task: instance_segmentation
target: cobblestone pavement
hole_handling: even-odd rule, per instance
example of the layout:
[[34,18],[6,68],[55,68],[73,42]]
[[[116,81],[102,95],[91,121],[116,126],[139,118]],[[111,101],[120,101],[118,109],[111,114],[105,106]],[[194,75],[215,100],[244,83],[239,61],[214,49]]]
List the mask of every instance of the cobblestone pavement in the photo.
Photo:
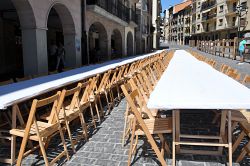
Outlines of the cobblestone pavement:
[[[109,166],[120,166],[127,165],[129,143],[124,147],[122,147],[121,142],[124,120],[124,114],[126,106],[126,101],[124,98],[113,110],[99,126],[98,124],[97,130],[91,132],[89,140],[88,142],[82,141],[77,144],[77,152],[74,154],[70,153],[71,158],[66,163],[63,159],[59,165],[74,166],[90,165]],[[199,113],[189,110],[187,114],[181,114],[181,121],[184,125],[181,126],[181,130],[188,133],[193,132],[192,127],[196,127],[196,133],[204,134],[208,132],[217,133],[219,129],[211,125],[210,122],[213,115],[212,113],[207,111],[206,115],[200,115]],[[223,156],[213,156],[191,155],[192,154],[184,155],[177,155],[177,166],[222,166],[226,165],[227,157],[226,158],[227,152],[225,151]],[[142,152],[142,146],[145,141],[141,138],[139,144],[139,149],[136,153],[136,157],[132,160],[132,165],[139,166],[155,166],[160,165],[152,152],[148,144],[143,146],[146,150]],[[241,72],[250,74],[250,64],[236,65],[237,62],[229,59],[211,55],[200,52],[205,56],[215,59],[218,62],[227,64],[237,69]],[[23,160],[23,165],[44,165],[43,158],[36,155],[30,155]],[[59,153],[63,146],[58,146],[57,139],[52,144],[52,148],[48,151],[48,156],[52,156],[57,153],[54,149],[55,146]],[[246,158],[240,165],[250,165],[250,158]],[[166,157],[166,161],[170,166],[172,162],[170,157]],[[167,135],[166,137],[171,147],[171,135]],[[239,150],[234,155],[234,159],[238,156]],[[68,143],[68,147],[70,150],[70,146]],[[200,129],[197,129],[198,125]],[[238,163],[233,165],[239,165]]]

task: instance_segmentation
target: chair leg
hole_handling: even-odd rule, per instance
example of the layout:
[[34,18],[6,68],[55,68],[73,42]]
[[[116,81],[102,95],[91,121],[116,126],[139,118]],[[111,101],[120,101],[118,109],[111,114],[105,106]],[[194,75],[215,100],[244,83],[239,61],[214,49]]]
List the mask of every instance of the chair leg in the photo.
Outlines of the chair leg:
[[217,112],[214,118],[213,117],[212,123],[214,124],[218,121],[220,114],[218,113]]
[[79,113],[80,121],[82,128],[83,134],[86,142],[87,140],[88,142],[88,137],[87,126],[83,116],[83,113]]
[[89,104],[91,115],[92,120],[92,124],[96,130],[96,124],[93,112],[93,110],[91,102]]
[[64,149],[64,153],[66,153],[67,160],[69,161],[69,156],[66,144],[64,137],[64,135],[62,131],[62,129],[59,123],[59,128],[58,128],[60,135],[63,145]]
[[111,108],[108,97],[108,92],[105,91],[105,96],[108,108],[108,110],[106,114],[106,115],[110,114]]
[[100,96],[98,94],[98,101],[100,108],[100,113],[101,117],[104,117],[104,112],[101,100]]
[[128,115],[128,105],[127,105],[125,114],[125,118],[124,127],[122,139],[122,147],[124,147],[126,134],[127,125]]
[[94,102],[97,115],[99,123],[100,121],[101,123],[101,119],[98,107],[96,100]]
[[135,133],[135,126],[136,120],[134,119],[133,123],[132,136],[131,134],[130,147],[128,157],[128,166],[130,166],[131,162],[132,154],[133,144]]
[[67,121],[65,121],[66,128],[68,133],[68,136],[70,140],[72,149],[74,153],[76,153],[73,140],[72,137],[71,131],[69,126],[69,122]]
[[134,156],[137,148],[138,142],[138,135],[136,135],[135,145],[134,143],[132,153]]
[[236,140],[233,145],[232,152],[234,152],[237,148],[246,134],[245,135],[244,131],[242,131]]

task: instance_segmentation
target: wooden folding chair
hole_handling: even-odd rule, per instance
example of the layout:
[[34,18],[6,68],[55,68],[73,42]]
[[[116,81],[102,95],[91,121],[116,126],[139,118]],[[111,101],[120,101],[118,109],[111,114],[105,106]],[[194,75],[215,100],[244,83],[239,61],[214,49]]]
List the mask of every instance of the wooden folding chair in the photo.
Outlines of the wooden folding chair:
[[250,123],[246,122],[242,121],[244,122],[239,122],[239,125],[242,130],[240,134],[236,140],[233,145],[233,152],[234,152],[242,141],[245,136],[247,136],[248,140],[248,144],[247,142],[242,149],[240,154],[237,158],[236,161],[237,163],[241,162],[246,155],[250,156],[250,140],[249,142],[250,136]]
[[[172,131],[172,118],[166,118],[162,119],[154,118],[150,112],[146,107],[145,103],[142,102],[139,96],[139,94],[137,90],[136,90],[129,92],[128,84],[126,84],[121,86],[122,90],[125,95],[128,104],[134,116],[135,117],[133,121],[132,134],[130,142],[130,148],[129,152],[128,165],[130,165],[132,155],[135,151],[137,146],[138,138],[139,135],[145,135],[150,144],[152,148],[156,154],[161,164],[161,165],[166,166],[166,163],[164,159],[164,150],[166,150],[169,154],[170,152],[169,147],[164,139],[163,134],[166,133],[171,133]],[[156,133],[158,135],[160,139],[162,144],[161,149],[161,151],[159,150],[155,141],[153,137]],[[135,145],[134,142],[134,137],[136,137],[135,140]]]
[[111,98],[108,87],[109,87],[109,81],[112,70],[108,70],[110,71],[105,72],[102,77],[101,81],[96,92],[95,91],[96,95],[100,98],[103,95],[105,95],[106,102],[108,107],[108,109],[106,113],[109,114],[112,108],[113,103],[112,102],[110,98]]
[[246,74],[242,81],[243,82],[241,83],[245,85],[250,83],[250,76]]
[[[58,160],[65,155],[66,155],[69,161],[69,157],[62,130],[60,122],[58,115],[59,110],[58,107],[58,103],[60,96],[60,92],[57,93],[57,94],[41,100],[34,99],[31,108],[29,116],[27,122],[26,126],[21,126],[15,129],[10,130],[10,134],[15,135],[13,136],[23,137],[17,161],[17,165],[20,166],[22,163],[23,156],[24,157],[40,147],[45,163],[46,166],[52,165]],[[49,163],[46,153],[44,145],[46,144],[47,139],[52,137],[59,132],[62,142],[64,149],[64,150]],[[51,112],[49,120],[45,122],[37,120],[36,115],[37,115],[37,111],[42,111],[44,108],[50,106],[48,105],[52,105]],[[34,147],[26,152],[25,151],[28,140],[36,141],[39,142],[39,146]]]
[[229,71],[227,74],[228,76],[236,80],[236,81],[240,81],[241,75],[238,73],[232,72],[234,71]]
[[[89,99],[90,103],[95,105],[95,109],[97,114],[97,117],[98,119],[100,123],[104,115],[103,109],[100,97],[97,91],[97,83],[99,79],[100,75],[98,73],[98,75],[94,77],[89,79],[90,83],[90,85],[88,89]],[[98,106],[99,103],[99,107]],[[100,109],[98,108],[100,107]]]

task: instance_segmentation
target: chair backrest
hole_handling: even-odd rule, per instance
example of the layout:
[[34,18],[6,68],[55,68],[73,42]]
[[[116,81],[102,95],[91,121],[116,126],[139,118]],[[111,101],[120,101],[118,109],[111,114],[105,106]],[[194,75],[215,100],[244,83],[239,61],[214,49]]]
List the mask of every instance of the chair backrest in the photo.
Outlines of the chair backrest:
[[148,108],[147,109],[146,103],[143,99],[139,94],[139,93],[138,89],[134,89],[134,87],[132,87],[130,83],[128,83],[121,86],[121,87],[124,94],[128,103],[129,107],[132,111],[133,109],[133,113],[136,114],[136,111],[140,116],[141,117],[147,118],[151,119],[155,119],[154,118],[152,114]]
[[[51,96],[44,99],[39,100],[35,99],[33,100],[30,111],[27,124],[27,126],[29,122],[30,124],[28,125],[31,125],[34,121],[37,109],[43,107],[51,108],[50,111],[50,115],[48,121],[49,124],[54,124],[54,123],[59,121],[58,117],[58,113],[60,108],[58,108],[59,99],[61,94],[61,92],[57,92],[56,94]],[[52,107],[49,106],[52,104]]]
[[240,76],[242,76],[240,74],[236,73],[233,71],[229,71],[227,74],[228,76],[238,81],[240,80]]
[[106,72],[105,72],[102,77],[101,80],[101,81],[97,89],[97,92],[103,91],[101,90],[104,89],[107,85],[108,84],[109,84],[108,80],[111,73],[111,70],[110,70]]
[[245,75],[244,80],[243,78],[242,84],[246,84],[250,83],[250,76],[249,75]]
[[79,84],[75,87],[71,89],[65,90],[67,89],[63,89],[62,93],[61,94],[58,106],[59,109],[63,109],[65,112],[65,99],[67,98],[69,101],[70,99],[69,108],[67,109],[72,110],[77,107],[79,107],[79,94],[81,90],[82,85],[81,83],[77,83]]
[[91,80],[89,80],[87,81],[83,83],[82,82],[81,89],[81,94],[80,101],[80,105],[82,105],[89,101],[90,91],[90,84],[92,83]]

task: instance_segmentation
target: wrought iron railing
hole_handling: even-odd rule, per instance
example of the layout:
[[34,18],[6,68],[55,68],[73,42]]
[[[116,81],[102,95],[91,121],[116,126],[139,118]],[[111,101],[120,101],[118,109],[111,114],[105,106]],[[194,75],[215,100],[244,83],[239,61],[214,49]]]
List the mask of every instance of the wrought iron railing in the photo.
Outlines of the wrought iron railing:
[[216,6],[216,1],[206,1],[202,3],[201,10],[202,11],[209,9]]
[[108,12],[116,16],[124,21],[129,22],[130,18],[130,9],[118,1],[115,4],[114,1],[110,0],[87,0],[87,5],[96,5],[102,8]]

